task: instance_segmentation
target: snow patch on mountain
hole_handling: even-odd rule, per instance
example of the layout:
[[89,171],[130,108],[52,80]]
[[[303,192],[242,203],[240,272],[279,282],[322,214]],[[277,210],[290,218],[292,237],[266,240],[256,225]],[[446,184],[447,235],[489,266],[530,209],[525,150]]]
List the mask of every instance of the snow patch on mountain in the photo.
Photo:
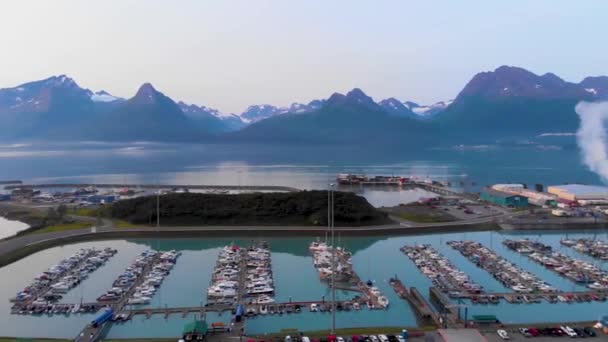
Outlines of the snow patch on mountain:
[[90,97],[93,102],[111,102],[116,101],[121,99],[110,94],[105,91],[101,91],[94,93],[92,93]]
[[438,113],[438,112],[442,111],[450,105],[454,100],[450,100],[448,101],[440,101],[434,104],[430,105],[419,105],[413,102],[408,101],[403,104],[416,114],[422,117],[428,117]]
[[592,88],[585,88],[585,91],[594,95],[598,95],[596,94],[598,93],[596,89]]

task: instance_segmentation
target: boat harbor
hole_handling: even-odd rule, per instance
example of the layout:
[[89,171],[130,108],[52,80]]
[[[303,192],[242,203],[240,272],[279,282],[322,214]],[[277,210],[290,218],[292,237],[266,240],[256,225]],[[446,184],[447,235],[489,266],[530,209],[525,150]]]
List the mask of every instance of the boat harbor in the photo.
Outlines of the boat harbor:
[[[362,293],[354,299],[356,303],[362,302],[371,309],[386,309],[389,305],[389,301],[387,297],[382,294],[378,287],[374,286],[372,281],[363,282],[353,269],[352,254],[341,247],[336,247],[335,250],[324,242],[317,242],[310,243],[309,249],[313,256],[313,263],[319,274],[321,281],[331,281],[333,271],[335,271],[334,279],[336,283],[334,286],[338,289]],[[332,261],[336,264],[332,266]]]
[[527,255],[529,258],[542,265],[546,268],[576,283],[582,284],[590,289],[598,291],[608,291],[608,273],[597,266],[589,262],[571,257],[562,253],[553,250],[551,246],[539,242],[526,239],[518,240],[504,240],[503,243],[510,249],[516,251],[521,254]]
[[608,243],[605,241],[586,238],[583,238],[574,240],[570,239],[563,239],[559,241],[562,245],[570,247],[579,252],[590,256],[597,259],[604,261],[608,261]]
[[91,248],[81,250],[48,269],[35,277],[32,283],[19,292],[11,301],[15,303],[11,311],[22,312],[42,313],[48,311],[50,306],[54,310],[60,311],[67,310],[62,306],[54,307],[54,304],[61,299],[63,295],[89,277],[89,274],[93,272],[106,263],[107,260],[115,255],[117,251],[110,248],[99,249]]
[[497,280],[505,286],[518,293],[550,293],[557,292],[557,289],[533,274],[524,270],[485,246],[478,242],[472,241],[448,241],[447,244],[458,251],[469,260],[492,275]]
[[429,245],[422,245],[408,246],[406,245],[399,250],[411,259],[419,270],[426,276],[433,281],[434,286],[453,297],[460,297],[463,293],[476,294],[482,294],[485,292],[482,286],[474,282],[471,278],[458,268],[450,261]]
[[98,302],[108,304],[120,302],[126,300],[125,304],[133,305],[148,304],[155,293],[171,270],[174,266],[177,259],[181,253],[176,251],[158,252],[148,250],[141,253],[125,271],[119,275],[113,284],[112,288],[98,298]]

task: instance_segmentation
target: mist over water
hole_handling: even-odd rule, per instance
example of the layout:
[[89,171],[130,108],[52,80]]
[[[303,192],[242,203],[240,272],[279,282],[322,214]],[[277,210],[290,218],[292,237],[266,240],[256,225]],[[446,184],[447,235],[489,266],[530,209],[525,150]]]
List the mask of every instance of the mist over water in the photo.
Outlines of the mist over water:
[[608,148],[606,138],[607,137],[604,123],[608,120],[608,102],[598,102],[594,103],[582,102],[577,105],[575,109],[580,118],[581,122],[577,135],[577,142],[581,151],[583,161],[589,169],[599,175],[604,183],[608,183]]

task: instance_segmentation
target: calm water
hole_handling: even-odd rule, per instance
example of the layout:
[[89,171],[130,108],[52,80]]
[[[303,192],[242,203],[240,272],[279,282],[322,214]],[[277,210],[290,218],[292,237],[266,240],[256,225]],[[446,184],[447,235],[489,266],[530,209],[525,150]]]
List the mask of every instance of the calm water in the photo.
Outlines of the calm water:
[[[92,301],[107,289],[115,278],[139,252],[150,248],[177,249],[183,252],[176,266],[148,306],[152,307],[204,305],[206,299],[205,292],[219,249],[224,245],[232,242],[243,245],[249,243],[251,239],[221,238],[202,238],[198,239],[143,239],[106,241],[74,244],[45,250],[0,269],[0,277],[3,281],[0,291],[0,335],[15,336],[72,338],[93,315],[72,315],[68,317],[38,317],[11,315],[8,299],[40,272],[80,248],[111,246],[118,249],[118,254],[65,296],[64,302]],[[569,291],[583,288],[547,270],[525,257],[506,249],[501,243],[503,239],[516,237],[540,239],[565,253],[587,260],[594,260],[558,244],[564,233],[535,233],[505,234],[493,232],[464,233],[371,238],[340,238],[340,244],[352,251],[355,269],[363,279],[371,279],[391,300],[389,310],[382,311],[338,312],[337,323],[339,327],[366,326],[413,326],[417,324],[410,307],[394,293],[387,280],[396,274],[407,286],[415,286],[427,297],[430,282],[399,249],[403,244],[430,243],[489,291],[508,291],[486,272],[471,263],[445,243],[453,239],[471,239],[482,242],[521,267],[536,274],[561,290]],[[276,285],[276,297],[278,301],[319,299],[329,295],[328,287],[320,281],[308,251],[308,245],[314,238],[274,238],[267,238],[272,250],[272,262]],[[503,302],[497,306],[469,306],[469,314],[493,313],[505,322],[593,320],[606,313],[606,303],[598,303],[513,305]],[[174,315],[168,320],[159,315],[146,320],[143,315],[128,323],[112,326],[108,338],[147,337],[178,337],[184,323],[193,319]],[[276,331],[287,328],[313,330],[329,328],[330,314],[307,313],[256,318],[247,321],[247,333],[260,333]],[[608,232],[595,233],[573,232],[568,235],[573,238],[582,236],[608,239]],[[230,315],[208,316],[209,321],[229,321]],[[353,293],[340,292],[338,297],[349,298]]]
[[554,150],[527,143],[509,146],[489,145],[482,148],[464,149],[399,150],[370,148],[351,146],[334,147],[318,146],[251,145],[226,145],[168,144],[138,142],[117,144],[94,142],[84,142],[69,144],[34,144],[0,145],[0,179],[19,179],[29,182],[96,182],[147,183],[285,185],[309,189],[314,188],[326,188],[328,183],[334,180],[337,173],[361,173],[383,175],[410,175],[422,178],[445,179],[457,182],[463,181],[466,187],[477,186],[499,182],[518,182],[550,184],[582,182],[587,183],[597,183],[601,180],[583,165],[574,140]]
[[0,216],[0,239],[15,235],[15,234],[30,227],[28,225],[19,221],[14,221],[6,219]]

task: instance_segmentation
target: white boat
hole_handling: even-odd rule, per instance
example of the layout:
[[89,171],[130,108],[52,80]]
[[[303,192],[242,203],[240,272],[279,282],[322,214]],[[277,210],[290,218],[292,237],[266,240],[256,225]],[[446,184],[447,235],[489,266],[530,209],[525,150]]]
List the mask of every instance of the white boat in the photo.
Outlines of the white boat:
[[129,299],[127,303],[130,304],[146,304],[150,302],[151,298],[149,297],[141,296],[143,297],[136,297]]
[[260,307],[259,313],[263,315],[264,315],[268,313],[268,309],[266,305],[264,305]]
[[587,287],[591,289],[600,290],[608,290],[608,286],[606,285],[604,285],[598,282],[594,282],[594,283],[588,285]]
[[64,282],[61,282],[51,285],[51,289],[52,289],[54,293],[64,293],[68,292],[69,288],[68,284],[62,283]]
[[533,290],[529,288],[519,284],[512,287],[512,288],[515,292],[522,293],[531,293],[532,291]]
[[276,300],[271,297],[266,295],[262,295],[255,299],[255,302],[258,304],[270,304],[276,302],[274,301]]
[[247,290],[247,293],[252,295],[257,294],[265,294],[274,292],[274,288],[273,288],[269,286],[266,286],[262,287],[258,287],[252,288]]
[[389,305],[389,301],[387,297],[383,296],[379,296],[378,299],[378,304],[382,306],[383,308],[387,308]]
[[74,314],[79,312],[80,308],[80,304],[75,304],[71,311],[71,313],[73,313]]
[[354,302],[353,305],[353,309],[358,311],[359,310],[361,309],[360,304],[358,302]]
[[316,312],[320,309],[318,309],[318,305],[316,303],[312,303],[311,305],[310,303],[310,311],[312,312]]

